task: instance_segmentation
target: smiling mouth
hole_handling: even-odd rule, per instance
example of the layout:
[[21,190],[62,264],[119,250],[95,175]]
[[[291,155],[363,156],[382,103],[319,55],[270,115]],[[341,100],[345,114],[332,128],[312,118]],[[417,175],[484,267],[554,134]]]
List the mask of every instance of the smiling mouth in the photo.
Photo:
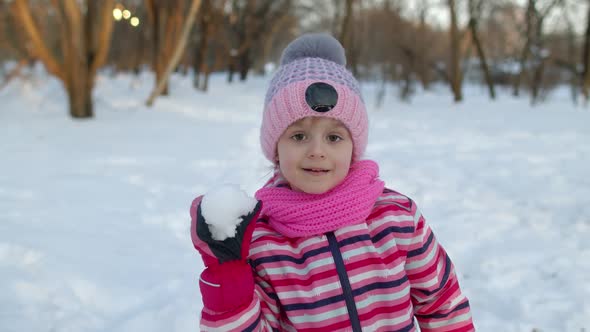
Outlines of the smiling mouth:
[[314,168],[303,168],[304,171],[313,173],[314,174],[321,174],[329,172],[329,170]]

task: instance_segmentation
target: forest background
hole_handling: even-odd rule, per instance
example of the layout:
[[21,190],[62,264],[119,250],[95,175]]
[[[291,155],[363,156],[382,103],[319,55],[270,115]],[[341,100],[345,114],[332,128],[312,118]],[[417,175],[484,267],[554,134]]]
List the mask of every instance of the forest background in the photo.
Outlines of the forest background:
[[274,69],[284,46],[301,33],[318,31],[331,33],[339,39],[347,50],[348,67],[360,80],[395,84],[399,87],[396,93],[402,100],[410,100],[416,91],[428,90],[436,83],[447,85],[450,98],[459,103],[464,99],[463,86],[466,81],[485,86],[490,100],[498,98],[497,89],[510,89],[510,95],[527,97],[533,105],[545,101],[557,86],[569,85],[573,104],[585,105],[590,95],[590,6],[587,0],[329,0],[322,1],[273,0],[123,0],[78,1],[74,0],[0,0],[0,89],[13,79],[26,73],[23,68],[36,62],[43,63],[47,71],[60,80],[69,98],[69,112],[72,117],[84,118],[93,116],[92,92],[98,71],[139,73],[146,69],[155,73],[154,89],[146,101],[150,106],[158,95],[168,93],[168,77],[173,71],[192,76],[195,89],[205,92],[209,89],[209,76],[215,72],[226,72],[228,82],[245,81],[252,75],[262,75]]

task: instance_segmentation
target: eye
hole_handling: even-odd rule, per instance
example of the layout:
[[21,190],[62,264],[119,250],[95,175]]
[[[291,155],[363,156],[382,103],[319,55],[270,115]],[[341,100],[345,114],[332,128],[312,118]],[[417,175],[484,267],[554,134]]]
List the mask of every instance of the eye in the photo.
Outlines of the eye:
[[328,137],[327,137],[329,142],[337,142],[342,140],[343,138],[341,136],[334,134],[330,134],[332,135],[328,135]]
[[295,141],[303,141],[306,137],[305,135],[301,133],[298,133],[293,135],[292,134],[291,139],[293,139]]

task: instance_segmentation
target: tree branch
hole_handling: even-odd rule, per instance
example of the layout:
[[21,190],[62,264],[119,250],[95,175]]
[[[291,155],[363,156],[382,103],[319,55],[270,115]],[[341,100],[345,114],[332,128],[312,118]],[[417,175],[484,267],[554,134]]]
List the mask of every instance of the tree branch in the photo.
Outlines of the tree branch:
[[181,37],[179,41],[174,50],[173,55],[168,64],[165,71],[162,76],[160,80],[146,102],[146,105],[151,107],[156,97],[161,94],[162,91],[167,83],[169,77],[174,68],[176,67],[184,51],[188,37],[193,26],[194,20],[200,6],[201,0],[192,0],[191,6],[185,22],[183,28]]
[[54,75],[64,82],[65,80],[65,73],[62,67],[51,53],[45,44],[45,43],[41,37],[39,29],[31,16],[30,10],[26,0],[15,0],[14,4],[18,15],[29,38],[33,44],[33,50],[34,56],[39,58],[45,66],[48,72]]
[[104,0],[101,14],[101,19],[98,25],[101,27],[99,36],[98,41],[98,47],[96,55],[92,64],[90,64],[90,77],[94,77],[97,71],[106,61],[110,47],[111,40],[113,27],[114,26],[113,21],[112,11],[114,0]]

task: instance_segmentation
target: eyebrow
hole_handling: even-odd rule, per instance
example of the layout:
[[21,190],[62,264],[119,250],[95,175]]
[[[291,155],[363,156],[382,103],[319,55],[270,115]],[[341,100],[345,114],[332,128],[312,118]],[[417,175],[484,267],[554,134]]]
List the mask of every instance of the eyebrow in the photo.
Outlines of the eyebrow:
[[330,127],[330,129],[334,130],[335,129],[342,129],[347,130],[347,127],[342,124],[335,124],[335,125]]

